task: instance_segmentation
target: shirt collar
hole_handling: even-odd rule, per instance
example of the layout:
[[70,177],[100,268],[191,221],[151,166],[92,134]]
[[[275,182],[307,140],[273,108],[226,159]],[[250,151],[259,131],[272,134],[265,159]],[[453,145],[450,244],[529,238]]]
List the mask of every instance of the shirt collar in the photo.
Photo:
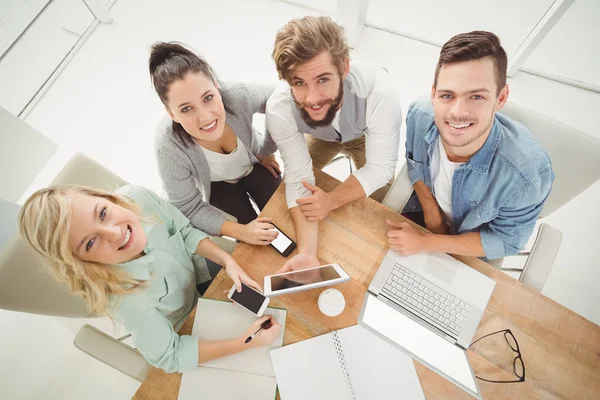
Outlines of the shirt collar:
[[[489,135],[484,144],[471,158],[468,162],[464,164],[466,168],[483,173],[488,173],[491,162],[501,140],[502,126],[495,116],[494,118],[492,127]],[[433,124],[432,128],[428,131],[424,137],[424,139],[428,144],[430,146],[435,143],[435,139],[439,136],[439,130],[435,124]]]

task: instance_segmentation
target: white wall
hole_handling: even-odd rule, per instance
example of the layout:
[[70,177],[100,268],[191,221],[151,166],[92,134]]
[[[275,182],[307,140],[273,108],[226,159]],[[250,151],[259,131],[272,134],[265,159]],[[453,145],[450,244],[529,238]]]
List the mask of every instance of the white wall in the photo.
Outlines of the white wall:
[[[369,0],[366,22],[367,25],[439,45],[440,46],[455,34],[475,30],[486,30],[494,32],[500,37],[507,54],[512,55],[549,8],[555,2],[551,0],[502,0],[469,0],[451,1],[429,0]],[[335,16],[337,0],[283,0],[291,3],[300,4]],[[346,0],[339,0],[343,5]]]
[[0,60],[0,105],[12,113],[18,116],[66,56],[92,22],[94,18],[82,0],[53,0],[31,25],[14,45]]
[[501,1],[493,0],[467,0],[455,1],[423,0],[419,1],[409,0],[370,0],[367,16],[367,24],[376,27],[383,28],[412,37],[423,39],[428,42],[441,45],[456,34],[476,30],[485,30],[493,32],[498,35],[508,55],[512,55],[551,5],[554,0],[505,0]]
[[39,14],[49,2],[51,0],[3,0],[0,4],[0,58],[5,52],[27,28],[29,25]]
[[555,75],[590,84],[600,88],[600,0],[576,0],[559,21],[524,63],[523,67]]

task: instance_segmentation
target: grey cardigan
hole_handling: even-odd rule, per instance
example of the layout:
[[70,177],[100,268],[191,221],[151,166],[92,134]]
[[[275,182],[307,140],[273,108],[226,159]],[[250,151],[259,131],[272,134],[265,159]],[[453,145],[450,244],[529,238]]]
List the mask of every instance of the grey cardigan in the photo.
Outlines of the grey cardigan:
[[[155,139],[155,152],[160,176],[171,203],[187,216],[195,227],[211,235],[218,236],[222,225],[227,219],[226,214],[209,204],[211,192],[210,169],[203,151],[197,143],[184,145],[172,132],[172,120],[167,116],[160,122]],[[271,154],[276,151],[276,146],[266,128],[263,140],[252,126],[253,113],[265,113],[266,102],[275,89],[275,85],[248,84],[242,83],[229,83],[220,88],[223,101],[234,114],[226,113],[226,122],[248,150],[250,161],[254,164],[258,162],[257,156]]]

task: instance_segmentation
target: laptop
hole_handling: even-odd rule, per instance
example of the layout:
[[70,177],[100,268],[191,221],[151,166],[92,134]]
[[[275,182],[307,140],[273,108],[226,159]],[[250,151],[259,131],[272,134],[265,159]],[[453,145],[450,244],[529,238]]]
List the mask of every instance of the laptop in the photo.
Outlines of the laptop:
[[389,250],[368,289],[358,323],[457,385],[478,399],[483,399],[469,363],[466,352],[473,338],[495,286],[495,281],[445,253],[425,252],[410,256],[401,256]]

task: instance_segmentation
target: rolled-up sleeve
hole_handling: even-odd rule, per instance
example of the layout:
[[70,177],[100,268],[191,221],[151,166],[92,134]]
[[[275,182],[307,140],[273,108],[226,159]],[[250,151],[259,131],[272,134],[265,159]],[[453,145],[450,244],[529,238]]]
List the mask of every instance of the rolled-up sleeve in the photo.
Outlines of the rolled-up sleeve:
[[360,183],[367,197],[388,183],[394,176],[395,169],[398,158],[398,153],[402,120],[402,113],[396,87],[392,83],[386,70],[382,70],[376,77],[375,84],[367,99],[365,143],[366,164],[353,174]]
[[134,345],[150,364],[167,372],[184,372],[196,368],[198,364],[198,338],[187,335],[178,336],[170,322],[154,307],[148,301],[142,291],[124,297],[115,307],[111,314],[132,336]]
[[286,187],[286,196],[288,209],[298,206],[296,200],[303,197],[310,196],[311,192],[303,187],[302,180],[315,185],[312,162],[304,136],[298,129],[293,117],[292,100],[285,93],[285,88],[279,87],[273,94],[267,103],[267,127],[279,150],[284,164],[284,180]]
[[480,239],[487,259],[497,259],[516,254],[524,248],[533,232],[544,203],[550,192],[554,175],[551,169],[540,174],[539,179],[523,188],[510,198],[509,205],[500,208],[498,216],[480,228]]

